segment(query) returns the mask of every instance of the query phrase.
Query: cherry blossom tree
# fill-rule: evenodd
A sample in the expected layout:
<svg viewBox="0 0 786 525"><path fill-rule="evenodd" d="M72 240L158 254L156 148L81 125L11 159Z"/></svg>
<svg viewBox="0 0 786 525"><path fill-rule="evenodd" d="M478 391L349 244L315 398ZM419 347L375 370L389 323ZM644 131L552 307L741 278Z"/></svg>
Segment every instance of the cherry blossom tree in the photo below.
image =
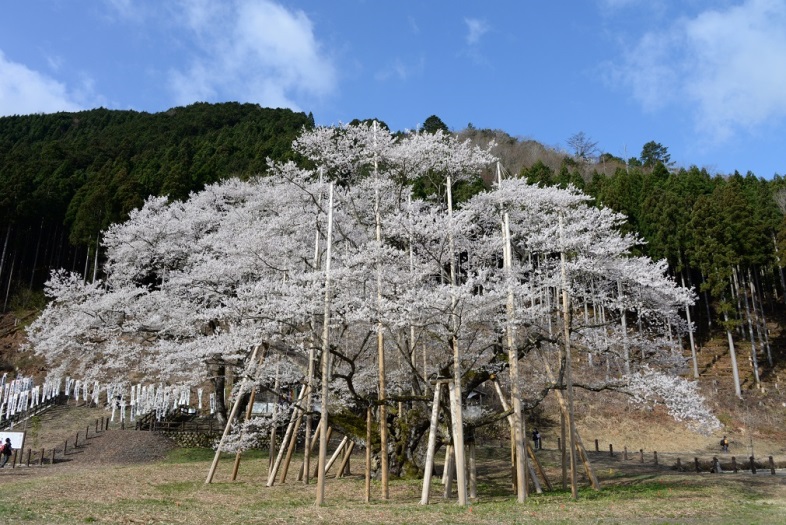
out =
<svg viewBox="0 0 786 525"><path fill-rule="evenodd" d="M271 163L269 176L215 184L181 202L155 198L101 235L108 257L102 280L90 283L66 272L54 272L47 286L50 304L28 330L31 343L60 373L79 373L88 378L136 381L145 376L159 382L194 382L212 378L220 388L221 367L231 367L251 381L237 383L233 396L240 400L252 385L269 390L311 385L297 406L308 413L326 410L333 426L360 443L365 441L366 411L377 410L381 426L371 439L386 473L405 475L420 472L436 379L453 380L458 411L445 402L445 415L459 427L439 435L442 444L506 416L501 409L465 415L459 408L468 395L498 379L508 391L519 392L523 411L535 409L551 391L565 389L565 344L593 359L575 373L574 386L598 392L612 389L627 393L636 401L665 402L675 415L710 429L716 422L695 390L674 374L686 363L674 341L687 326L680 313L694 295L667 277L665 264L630 255L639 238L618 232L623 218L607 209L592 207L578 190L539 187L509 178L455 208L449 200L452 185L475 177L495 160L489 153L443 132L395 135L370 123L305 131L292 145L309 165ZM237 427L231 446L241 449L269 430L269 423L253 421ZM332 227L329 316L324 315L327 212L332 212ZM426 177L443 190L426 199L413 198L412 183ZM322 329L329 330L329 373L308 365L322 355ZM333 208L328 210L327 185L334 184ZM544 361L556 365L556 380L546 373ZM317 395L317 385L326 384L328 396ZM263 359L249 359L261 344Z"/></svg>

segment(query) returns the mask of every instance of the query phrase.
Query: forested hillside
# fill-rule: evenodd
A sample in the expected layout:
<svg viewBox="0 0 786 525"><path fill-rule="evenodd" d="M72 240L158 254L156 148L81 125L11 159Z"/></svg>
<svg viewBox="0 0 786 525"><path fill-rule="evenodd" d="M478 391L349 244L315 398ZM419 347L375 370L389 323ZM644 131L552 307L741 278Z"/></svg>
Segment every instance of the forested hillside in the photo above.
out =
<svg viewBox="0 0 786 525"><path fill-rule="evenodd" d="M94 263L96 236L110 224L124 220L130 210L140 207L149 195L167 195L174 199L183 199L208 184L232 176L245 177L266 171L266 159L285 160L293 156L289 145L301 128L313 126L313 118L306 114L239 103L210 104L200 103L155 114L141 112L98 109L82 112L0 117L0 306L4 312L9 306L9 297L28 295L27 291L39 289L52 268L63 267L91 275Z"/></svg>

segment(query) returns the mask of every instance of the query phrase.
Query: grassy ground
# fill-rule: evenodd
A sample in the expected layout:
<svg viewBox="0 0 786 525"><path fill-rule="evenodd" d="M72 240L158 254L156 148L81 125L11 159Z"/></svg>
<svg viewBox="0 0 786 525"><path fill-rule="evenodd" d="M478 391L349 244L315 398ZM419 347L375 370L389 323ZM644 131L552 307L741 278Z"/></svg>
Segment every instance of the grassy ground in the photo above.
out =
<svg viewBox="0 0 786 525"><path fill-rule="evenodd" d="M636 461L603 460L599 454L593 462L604 489L598 492L583 486L576 502L561 488L548 493L531 495L526 504L518 504L512 494L505 448L482 448L478 455L479 475L478 498L465 508L457 505L454 499L444 500L438 477L432 484L431 505L419 506L421 482L392 480L390 501L381 501L379 484L374 481L371 504L364 503L364 480L360 473L360 455L353 466L354 476L327 480L325 506L315 507L315 486L294 481L300 461L293 463L288 483L266 488L267 454L249 454L243 457L237 482L231 482L232 458L223 458L212 484L204 484L212 456L209 450L177 449L163 460L142 464L60 469L56 466L21 468L0 474L0 523L56 524L61 523L129 523L316 524L410 523L414 524L615 523L681 523L722 524L783 523L786 510L786 477L768 474L701 474L679 473L667 468L641 468ZM560 486L556 450L539 452L555 485Z"/></svg>

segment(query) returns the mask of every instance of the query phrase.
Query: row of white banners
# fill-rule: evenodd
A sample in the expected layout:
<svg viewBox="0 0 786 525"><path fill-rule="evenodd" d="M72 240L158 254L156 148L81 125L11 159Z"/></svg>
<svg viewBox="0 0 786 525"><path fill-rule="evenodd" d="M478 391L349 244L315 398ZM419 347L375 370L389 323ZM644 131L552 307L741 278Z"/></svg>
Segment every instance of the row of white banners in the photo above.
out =
<svg viewBox="0 0 786 525"><path fill-rule="evenodd" d="M156 419L160 420L170 412L175 411L182 407L191 407L192 386L188 385L147 385L139 384L128 386L108 383L103 385L96 381L91 382L67 377L46 378L42 385L35 385L31 377L22 377L10 380L5 372L0 380L0 422L34 409L41 404L47 403L63 394L77 402L82 401L98 406L104 393L106 406L111 408L111 418L113 422L117 411L121 420L125 420L128 410L131 422L143 415L154 412ZM196 388L197 410L201 412L203 408L203 388ZM208 395L210 414L214 413L216 409L215 392Z"/></svg>

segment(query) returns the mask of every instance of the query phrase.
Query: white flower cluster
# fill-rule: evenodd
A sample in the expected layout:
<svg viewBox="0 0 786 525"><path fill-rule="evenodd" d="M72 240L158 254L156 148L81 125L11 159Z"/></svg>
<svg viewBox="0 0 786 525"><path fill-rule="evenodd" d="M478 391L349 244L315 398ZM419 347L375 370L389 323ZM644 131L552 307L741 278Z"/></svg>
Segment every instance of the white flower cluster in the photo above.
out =
<svg viewBox="0 0 786 525"><path fill-rule="evenodd" d="M698 383L690 381L678 376L667 375L646 367L628 378L627 390L632 396L633 402L646 405L661 403L666 407L670 415L679 421L684 421L695 430L707 435L721 426L720 422L711 412L704 402L704 398L700 395Z"/></svg>

